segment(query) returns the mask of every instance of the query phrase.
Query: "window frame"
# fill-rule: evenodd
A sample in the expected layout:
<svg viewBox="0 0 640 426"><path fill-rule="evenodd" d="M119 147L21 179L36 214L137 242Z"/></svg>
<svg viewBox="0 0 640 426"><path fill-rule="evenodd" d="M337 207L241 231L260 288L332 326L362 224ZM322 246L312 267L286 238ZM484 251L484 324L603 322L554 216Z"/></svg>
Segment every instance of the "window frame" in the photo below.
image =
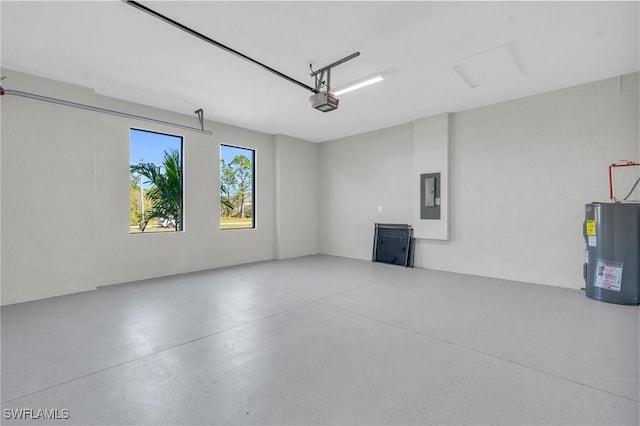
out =
<svg viewBox="0 0 640 426"><path fill-rule="evenodd" d="M184 145L185 135L180 135L172 134L155 130L152 130L135 127L129 127L129 158L131 163L131 139L132 131L141 132L151 134L176 138L180 139L179 145L180 161L180 212L181 218L179 230L174 230L163 232L156 231L148 232L129 232L129 235L148 234L146 235L159 234L172 234L185 232L185 179L184 166L185 162L184 157Z"/></svg>
<svg viewBox="0 0 640 426"><path fill-rule="evenodd" d="M222 160L222 148L225 147L251 151L252 155L252 175L251 184L252 214L251 221L252 223L250 227L232 227L222 228L222 220L220 213L222 210L222 205L220 205L220 210L218 215L219 221L219 230L224 231L228 231L235 230L239 231L244 230L254 230L257 228L256 215L256 181L257 159L257 149L255 148L243 146L220 142L219 145L219 159ZM220 183L222 186L222 171L220 167L220 160L218 163L219 171Z"/></svg>

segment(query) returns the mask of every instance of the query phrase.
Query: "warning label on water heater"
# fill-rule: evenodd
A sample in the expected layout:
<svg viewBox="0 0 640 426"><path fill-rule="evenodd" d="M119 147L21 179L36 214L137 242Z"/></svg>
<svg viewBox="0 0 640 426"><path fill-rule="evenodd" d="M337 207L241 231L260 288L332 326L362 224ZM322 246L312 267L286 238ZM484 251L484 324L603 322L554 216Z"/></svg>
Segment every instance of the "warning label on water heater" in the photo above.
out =
<svg viewBox="0 0 640 426"><path fill-rule="evenodd" d="M594 282L594 286L608 290L620 292L621 290L621 281L623 268L623 264L620 262L612 262L600 259L598 259Z"/></svg>
<svg viewBox="0 0 640 426"><path fill-rule="evenodd" d="M595 236L596 234L596 227L595 220L586 220L586 235L589 236Z"/></svg>

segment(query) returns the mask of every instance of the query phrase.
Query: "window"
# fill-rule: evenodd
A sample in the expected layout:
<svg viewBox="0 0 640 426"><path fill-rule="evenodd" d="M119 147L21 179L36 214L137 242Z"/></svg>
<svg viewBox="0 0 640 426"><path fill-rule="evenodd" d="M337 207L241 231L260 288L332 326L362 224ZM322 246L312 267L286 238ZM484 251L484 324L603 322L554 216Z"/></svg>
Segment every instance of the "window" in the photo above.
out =
<svg viewBox="0 0 640 426"><path fill-rule="evenodd" d="M220 156L220 202L221 206L220 217L220 229L246 229L255 227L255 207L254 203L255 171L255 150L226 145L221 145Z"/></svg>
<svg viewBox="0 0 640 426"><path fill-rule="evenodd" d="M164 232L179 231L183 230L183 211L182 150L182 137L134 129L130 129L130 233Z"/></svg>

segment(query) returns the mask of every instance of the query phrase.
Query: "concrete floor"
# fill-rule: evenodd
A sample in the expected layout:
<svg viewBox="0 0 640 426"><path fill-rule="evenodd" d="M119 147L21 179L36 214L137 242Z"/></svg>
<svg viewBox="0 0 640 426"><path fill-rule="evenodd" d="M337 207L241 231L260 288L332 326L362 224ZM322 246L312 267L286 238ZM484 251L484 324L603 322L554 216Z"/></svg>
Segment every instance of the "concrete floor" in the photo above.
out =
<svg viewBox="0 0 640 426"><path fill-rule="evenodd" d="M97 291L2 307L2 424L21 423L7 419L13 409L32 409L31 416L43 415L38 409L57 409L60 420L26 420L25 424L470 424L639 424L639 307L607 304L588 299L580 291L325 256L314 256L282 261L272 261L101 288Z"/></svg>

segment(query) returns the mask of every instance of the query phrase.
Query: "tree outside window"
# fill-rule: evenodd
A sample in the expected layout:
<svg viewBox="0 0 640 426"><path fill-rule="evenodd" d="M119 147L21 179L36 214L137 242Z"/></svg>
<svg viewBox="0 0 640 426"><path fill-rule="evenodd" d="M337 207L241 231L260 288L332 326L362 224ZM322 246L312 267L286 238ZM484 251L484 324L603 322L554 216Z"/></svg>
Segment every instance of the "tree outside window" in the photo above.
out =
<svg viewBox="0 0 640 426"><path fill-rule="evenodd" d="M255 207L254 203L255 169L255 150L227 145L221 145L220 158L220 202L221 206L220 217L220 229L243 229L255 227Z"/></svg>
<svg viewBox="0 0 640 426"><path fill-rule="evenodd" d="M130 233L139 233L179 231L183 229L182 137L134 129L130 129Z"/></svg>

